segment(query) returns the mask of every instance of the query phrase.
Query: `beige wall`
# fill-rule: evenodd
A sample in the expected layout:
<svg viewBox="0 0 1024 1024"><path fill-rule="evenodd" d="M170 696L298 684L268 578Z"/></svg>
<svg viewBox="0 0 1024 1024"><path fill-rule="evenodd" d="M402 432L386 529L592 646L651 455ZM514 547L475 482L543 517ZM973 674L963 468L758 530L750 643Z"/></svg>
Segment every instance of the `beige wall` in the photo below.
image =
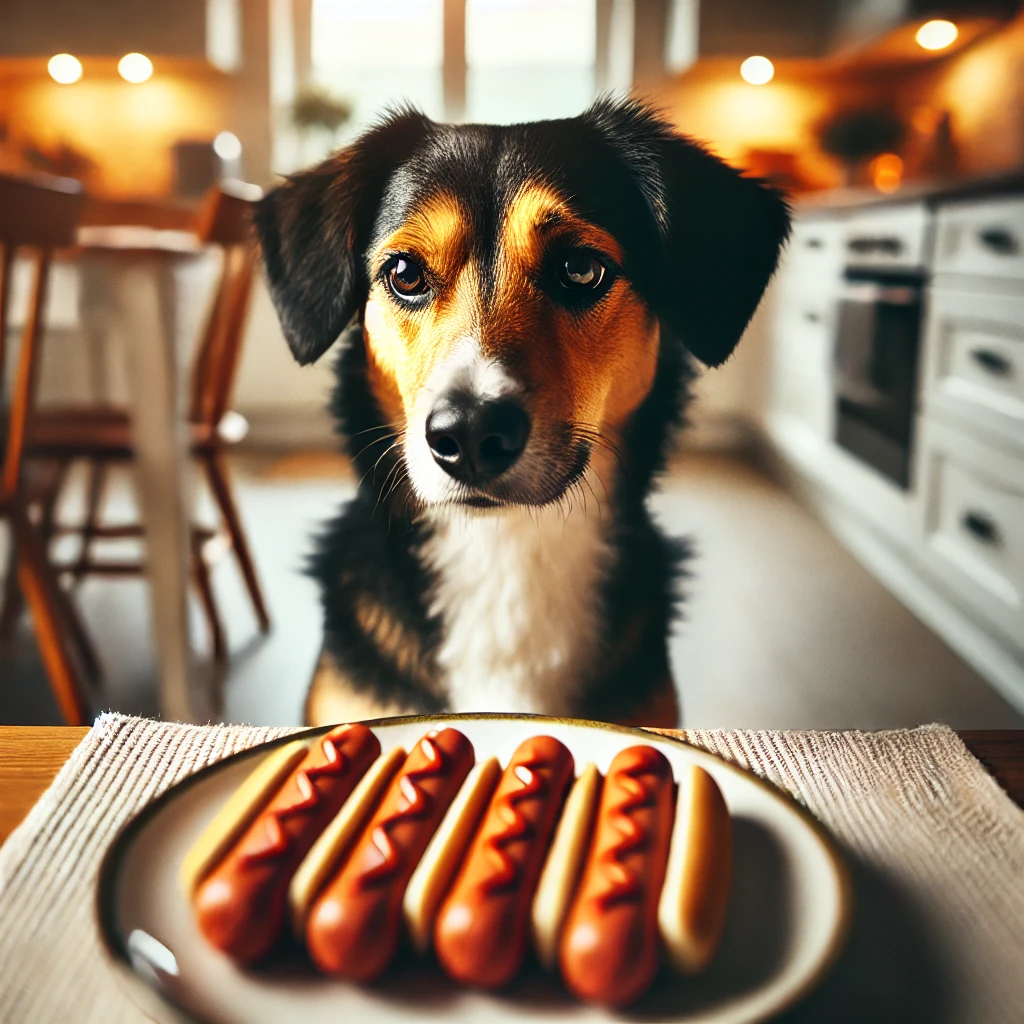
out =
<svg viewBox="0 0 1024 1024"><path fill-rule="evenodd" d="M0 122L7 125L9 140L6 162L11 164L11 151L20 152L28 141L49 150L64 142L88 157L96 167L84 182L91 193L111 197L158 197L170 194L173 188L172 145L181 140L210 140L223 129L236 133L243 144L242 176L263 186L272 182L271 35L271 5L290 11L287 0L242 0L242 63L232 75L221 74L204 61L153 56L154 74L150 81L134 86L118 77L115 59L83 56L84 76L72 85L57 85L47 74L44 59L0 62Z"/></svg>
<svg viewBox="0 0 1024 1024"><path fill-rule="evenodd" d="M1024 16L1022 12L1011 25L934 69L908 81L904 103L926 102L951 111L954 134L961 156L960 171L976 174L1018 169L1024 164Z"/></svg>
<svg viewBox="0 0 1024 1024"><path fill-rule="evenodd" d="M88 190L100 195L162 196L171 193L173 185L171 145L182 139L210 139L220 131L231 127L229 80L212 72L186 74L162 70L157 60L157 71L149 82L138 85L127 84L110 70L88 74L71 86L58 85L45 75L24 75L9 81L0 99L0 115L7 121L12 147L20 151L27 142L49 149L63 142L92 159L96 169L87 179Z"/></svg>

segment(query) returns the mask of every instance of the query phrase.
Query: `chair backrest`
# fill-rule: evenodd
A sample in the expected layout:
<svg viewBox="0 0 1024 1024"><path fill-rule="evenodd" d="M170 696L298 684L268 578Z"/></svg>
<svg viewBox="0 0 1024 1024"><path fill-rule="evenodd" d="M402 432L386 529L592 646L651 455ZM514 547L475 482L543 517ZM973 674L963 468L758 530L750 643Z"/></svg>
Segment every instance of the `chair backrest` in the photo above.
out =
<svg viewBox="0 0 1024 1024"><path fill-rule="evenodd" d="M11 313L11 288L15 256L19 249L27 249L33 255L34 279L8 410L6 445L0 477L0 502L14 494L19 484L25 439L35 404L41 338L48 280L54 249L73 245L84 196L80 183L67 179L48 177L23 178L0 174L0 344L0 400L4 394L5 347Z"/></svg>
<svg viewBox="0 0 1024 1024"><path fill-rule="evenodd" d="M222 271L193 369L190 419L194 422L214 430L228 410L241 352L257 258L251 222L252 210L263 192L256 186L239 182L225 182L208 193L198 224L198 233L204 242L223 249Z"/></svg>

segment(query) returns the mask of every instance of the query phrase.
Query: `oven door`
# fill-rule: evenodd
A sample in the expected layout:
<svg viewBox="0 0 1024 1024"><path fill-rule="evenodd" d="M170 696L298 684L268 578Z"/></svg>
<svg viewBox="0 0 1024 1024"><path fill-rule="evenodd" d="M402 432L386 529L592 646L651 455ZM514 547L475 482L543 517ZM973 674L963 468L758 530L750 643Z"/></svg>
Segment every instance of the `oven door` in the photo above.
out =
<svg viewBox="0 0 1024 1024"><path fill-rule="evenodd" d="M836 442L902 487L908 488L916 389L922 286L920 277L860 273L852 278L849 271L840 297L834 358L834 374L836 401Z"/></svg>

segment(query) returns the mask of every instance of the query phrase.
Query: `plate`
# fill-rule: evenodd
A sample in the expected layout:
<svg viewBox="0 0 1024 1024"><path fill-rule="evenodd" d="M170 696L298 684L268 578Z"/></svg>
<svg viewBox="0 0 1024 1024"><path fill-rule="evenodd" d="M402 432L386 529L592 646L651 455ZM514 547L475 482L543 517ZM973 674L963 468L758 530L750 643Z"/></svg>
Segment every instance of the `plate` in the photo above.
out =
<svg viewBox="0 0 1024 1024"><path fill-rule="evenodd" d="M295 736L259 746L207 767L174 786L133 818L116 839L101 867L97 906L103 942L132 998L156 1021L214 1024L264 1024L270 1022L393 1024L410 1021L576 1021L632 1020L734 1024L769 1019L804 996L823 978L838 954L850 922L850 888L846 867L828 834L796 801L756 776L680 741L627 727L537 716L481 715L410 716L369 722L385 751L398 744L409 749L428 729L449 723L464 732L480 757L495 753L504 764L522 739L544 733L562 740L574 754L578 768L592 760L603 772L619 750L642 741L663 751L677 775L692 762L706 769L719 784L734 820L734 883L723 943L708 973L696 979L676 977L665 969L642 1000L620 1015L576 1003L554 977L531 965L500 995L470 991L451 984L434 964L407 957L397 962L377 985L365 988L318 976L298 949L276 957L257 971L240 970L199 936L189 905L178 888L177 873L184 855L228 796L270 750ZM312 738L328 729L308 731Z"/></svg>

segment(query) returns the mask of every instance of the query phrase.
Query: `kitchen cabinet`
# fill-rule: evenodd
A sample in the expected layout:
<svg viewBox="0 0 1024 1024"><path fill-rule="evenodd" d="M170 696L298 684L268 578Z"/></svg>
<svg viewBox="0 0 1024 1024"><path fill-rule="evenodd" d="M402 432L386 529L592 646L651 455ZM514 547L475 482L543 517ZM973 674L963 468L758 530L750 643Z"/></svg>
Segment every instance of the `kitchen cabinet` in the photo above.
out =
<svg viewBox="0 0 1024 1024"><path fill-rule="evenodd" d="M924 342L923 397L929 417L959 422L963 430L995 434L998 443L1014 449L1024 446L1024 281L1019 295L997 294L973 290L963 280L930 289Z"/></svg>
<svg viewBox="0 0 1024 1024"><path fill-rule="evenodd" d="M992 446L970 431L956 428L940 419L922 418L920 430L920 516L916 538L926 565L964 602L1012 644L1019 647L1024 639L1024 459Z"/></svg>
<svg viewBox="0 0 1024 1024"><path fill-rule="evenodd" d="M813 209L798 215L790 247L771 289L770 393L762 427L777 465L838 536L878 578L1019 707L1024 708L1024 200L1019 189L1008 194L966 199L922 196L918 201ZM889 254L924 282L908 483L903 488L837 444L837 347L840 303L864 271Z"/></svg>

